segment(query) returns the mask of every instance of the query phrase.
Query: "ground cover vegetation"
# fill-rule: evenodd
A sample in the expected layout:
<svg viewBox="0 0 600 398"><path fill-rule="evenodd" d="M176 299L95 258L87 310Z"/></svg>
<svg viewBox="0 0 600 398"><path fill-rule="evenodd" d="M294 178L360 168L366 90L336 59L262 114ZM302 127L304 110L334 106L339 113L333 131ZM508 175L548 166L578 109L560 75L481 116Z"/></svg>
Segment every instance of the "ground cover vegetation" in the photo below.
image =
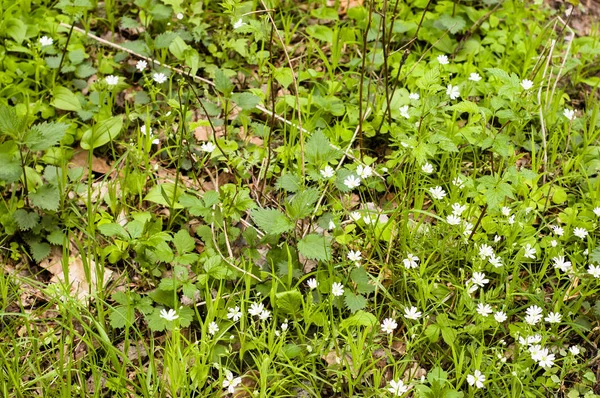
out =
<svg viewBox="0 0 600 398"><path fill-rule="evenodd" d="M589 11L594 2L555 5L512 0L456 1L342 1L230 0L40 1L0 1L0 373L1 397L382 397L595 397L600 395L598 353L600 310L600 186L599 25L584 33L571 29L573 16Z"/></svg>

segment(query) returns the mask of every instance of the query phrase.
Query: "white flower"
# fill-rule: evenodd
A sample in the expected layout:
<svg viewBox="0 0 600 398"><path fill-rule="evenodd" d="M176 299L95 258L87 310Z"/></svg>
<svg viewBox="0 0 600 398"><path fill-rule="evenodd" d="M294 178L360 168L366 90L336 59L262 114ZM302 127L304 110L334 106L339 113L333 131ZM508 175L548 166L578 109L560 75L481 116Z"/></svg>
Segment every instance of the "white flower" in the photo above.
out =
<svg viewBox="0 0 600 398"><path fill-rule="evenodd" d="M570 270L571 266L572 265L570 261L565 261L565 257L563 256L558 256L551 259L554 263L554 268L560 269L563 272L567 272Z"/></svg>
<svg viewBox="0 0 600 398"><path fill-rule="evenodd" d="M571 121L575 119L575 111L570 109L564 109L563 115L569 120Z"/></svg>
<svg viewBox="0 0 600 398"><path fill-rule="evenodd" d="M361 213L357 211L354 211L350 213L349 218L356 222L362 218Z"/></svg>
<svg viewBox="0 0 600 398"><path fill-rule="evenodd" d="M494 251L492 247L484 243L480 245L479 251L479 255L481 259L485 259L489 257L494 256Z"/></svg>
<svg viewBox="0 0 600 398"><path fill-rule="evenodd" d="M489 263L493 265L496 268L503 266L502 260L499 256L493 255L489 257L488 258Z"/></svg>
<svg viewBox="0 0 600 398"><path fill-rule="evenodd" d="M418 100L420 99L420 95L417 93L413 93L409 94L409 99L414 100Z"/></svg>
<svg viewBox="0 0 600 398"><path fill-rule="evenodd" d="M407 105L405 105L399 108L400 114L403 117L407 119L411 118L410 117L409 112L408 114L409 106Z"/></svg>
<svg viewBox="0 0 600 398"><path fill-rule="evenodd" d="M119 78L118 76L110 75L106 77L105 80L108 86L114 86L118 84L119 82Z"/></svg>
<svg viewBox="0 0 600 398"><path fill-rule="evenodd" d="M418 257L410 253L408 253L407 256L407 258L403 259L403 263L405 267L406 268L408 269L413 268L417 268L418 266L418 261L420 261Z"/></svg>
<svg viewBox="0 0 600 398"><path fill-rule="evenodd" d="M513 225L515 221L515 215L511 215L508 219L508 221L509 225Z"/></svg>
<svg viewBox="0 0 600 398"><path fill-rule="evenodd" d="M318 284L316 278L311 278L307 280L308 287L312 290L317 288Z"/></svg>
<svg viewBox="0 0 600 398"><path fill-rule="evenodd" d="M160 312L160 317L166 320L167 321L173 321L179 318L179 315L177 315L176 311L172 309L167 310L163 308Z"/></svg>
<svg viewBox="0 0 600 398"><path fill-rule="evenodd" d="M321 174L323 178L330 178L334 176L335 175L335 171L331 166L327 165L324 169L320 170L320 174Z"/></svg>
<svg viewBox="0 0 600 398"><path fill-rule="evenodd" d="M441 200L442 199L446 196L446 193L441 186L437 186L429 189L429 191L433 199Z"/></svg>
<svg viewBox="0 0 600 398"><path fill-rule="evenodd" d="M440 55L437 57L437 61L442 65L446 65L449 64L449 61L447 56L445 55Z"/></svg>
<svg viewBox="0 0 600 398"><path fill-rule="evenodd" d="M152 76L154 81L159 84L161 84L167 81L167 76L163 73L154 73Z"/></svg>
<svg viewBox="0 0 600 398"><path fill-rule="evenodd" d="M476 82L480 81L482 78L479 74L474 72L475 73L471 73L468 79L468 80Z"/></svg>
<svg viewBox="0 0 600 398"><path fill-rule="evenodd" d="M53 39L47 36L42 36L39 40L41 47L51 46L53 43Z"/></svg>
<svg viewBox="0 0 600 398"><path fill-rule="evenodd" d="M507 316L505 312L501 311L499 311L494 314L494 318L498 323L502 323L507 320Z"/></svg>
<svg viewBox="0 0 600 398"><path fill-rule="evenodd" d="M360 186L361 181L359 177L352 175L348 175L343 182L346 187L350 189L353 189L359 186Z"/></svg>
<svg viewBox="0 0 600 398"><path fill-rule="evenodd" d="M285 332L288 328L289 324L288 326L288 321L286 318L283 323L281 325L281 330Z"/></svg>
<svg viewBox="0 0 600 398"><path fill-rule="evenodd" d="M532 88L533 87L533 83L532 81L527 79L523 79L521 82L521 85L524 90L528 90Z"/></svg>
<svg viewBox="0 0 600 398"><path fill-rule="evenodd" d="M446 216L446 220L449 225L460 225L462 221L460 217L454 214L453 214Z"/></svg>
<svg viewBox="0 0 600 398"><path fill-rule="evenodd" d="M228 370L225 372L226 378L222 383L222 387L227 389L228 393L229 393L233 394L235 391L235 387L241 383L242 381L241 377L238 377L234 378L232 373Z"/></svg>
<svg viewBox="0 0 600 398"><path fill-rule="evenodd" d="M600 217L600 207L595 207L593 210L594 214L598 217Z"/></svg>
<svg viewBox="0 0 600 398"><path fill-rule="evenodd" d="M359 262L361 259L361 252L357 250L357 251L350 250L347 255L347 257L350 261Z"/></svg>
<svg viewBox="0 0 600 398"><path fill-rule="evenodd" d="M545 321L549 323L560 323L562 316L560 313L554 312L550 312L547 317L544 318Z"/></svg>
<svg viewBox="0 0 600 398"><path fill-rule="evenodd" d="M462 176L457 176L452 180L452 184L456 186L457 188L462 189L464 186L464 182L465 182Z"/></svg>
<svg viewBox="0 0 600 398"><path fill-rule="evenodd" d="M501 213L505 216L509 216L511 211L511 209L505 206L501 208Z"/></svg>
<svg viewBox="0 0 600 398"><path fill-rule="evenodd" d="M538 363L540 367L545 368L549 368L553 366L555 358L555 354L549 354L549 352L547 348L543 348L545 349L542 349L538 357L539 357L539 361Z"/></svg>
<svg viewBox="0 0 600 398"><path fill-rule="evenodd" d="M531 246L530 244L526 244L525 248L524 249L524 257L532 259L534 259L536 258L535 253L536 255L536 249Z"/></svg>
<svg viewBox="0 0 600 398"><path fill-rule="evenodd" d="M466 205L462 205L459 203L454 203L453 205L452 203L453 214L459 216L466 210Z"/></svg>
<svg viewBox="0 0 600 398"><path fill-rule="evenodd" d="M550 227L557 236L562 236L564 233L564 229L562 227L558 226L550 225Z"/></svg>
<svg viewBox="0 0 600 398"><path fill-rule="evenodd" d="M470 235L472 232L474 225L470 223L465 220L464 223L464 229L463 234L466 236Z"/></svg>
<svg viewBox="0 0 600 398"><path fill-rule="evenodd" d="M404 317L408 319L417 320L422 316L422 312L418 311L416 307L412 306L409 309L408 307L404 309Z"/></svg>
<svg viewBox="0 0 600 398"><path fill-rule="evenodd" d="M384 332L390 334L396 329L398 325L396 321L391 318L385 318L381 325L382 332Z"/></svg>
<svg viewBox="0 0 600 398"><path fill-rule="evenodd" d="M429 174L434 172L434 168L433 165L428 162L426 162L421 168L421 169L424 173Z"/></svg>
<svg viewBox="0 0 600 398"><path fill-rule="evenodd" d="M492 313L493 311L492 307L488 304L479 303L476 308L476 312L480 315L484 317L486 317Z"/></svg>
<svg viewBox="0 0 600 398"><path fill-rule="evenodd" d="M574 227L573 233L575 236L581 239L586 239L584 238L588 235L588 231L584 228L580 227L576 227L575 229Z"/></svg>
<svg viewBox="0 0 600 398"><path fill-rule="evenodd" d="M337 297L338 296L342 296L344 292L344 288L342 284L338 282L334 282L332 286L332 294Z"/></svg>
<svg viewBox="0 0 600 398"><path fill-rule="evenodd" d="M213 321L209 324L208 329L209 334L214 335L219 331L219 328L217 323Z"/></svg>
<svg viewBox="0 0 600 398"><path fill-rule="evenodd" d="M485 273L481 272L474 272L471 281L473 284L478 286L482 288L487 284L489 283L489 279L485 278Z"/></svg>
<svg viewBox="0 0 600 398"><path fill-rule="evenodd" d="M587 270L588 274L592 275L595 278L600 278L600 265L596 265L590 264Z"/></svg>
<svg viewBox="0 0 600 398"><path fill-rule="evenodd" d="M579 355L581 351L580 352L580 348L576 345L569 347L569 352L573 355Z"/></svg>
<svg viewBox="0 0 600 398"><path fill-rule="evenodd" d="M534 325L538 323L542 318L542 314L543 310L538 306L534 305L529 307L526 311L526 313L525 322L531 325Z"/></svg>
<svg viewBox="0 0 600 398"><path fill-rule="evenodd" d="M536 362L539 362L543 354L543 350L541 346L537 344L532 344L528 349L532 359Z"/></svg>
<svg viewBox="0 0 600 398"><path fill-rule="evenodd" d="M263 304L259 302L260 303L252 303L249 310L248 311L250 315L255 316L259 316L262 312L264 310L264 306Z"/></svg>
<svg viewBox="0 0 600 398"><path fill-rule="evenodd" d="M552 240L550 243L552 247L556 247L558 244L559 243L555 240Z"/></svg>
<svg viewBox="0 0 600 398"><path fill-rule="evenodd" d="M494 237L494 242L496 243L501 241L502 240L502 236L496 234Z"/></svg>
<svg viewBox="0 0 600 398"><path fill-rule="evenodd" d="M373 171L371 167L370 166L366 166L358 165L356 169L356 172L360 178L365 179L369 178L373 173Z"/></svg>
<svg viewBox="0 0 600 398"><path fill-rule="evenodd" d="M408 391L409 387L410 386L403 384L405 383L401 380L395 381L396 380L391 380L389 384L388 391L392 393L393 395L397 396L401 396Z"/></svg>
<svg viewBox="0 0 600 398"><path fill-rule="evenodd" d="M240 317L241 319L242 314L239 307L237 306L235 307L230 307L228 310L227 318L230 319L231 319L235 322L239 321Z"/></svg>
<svg viewBox="0 0 600 398"><path fill-rule="evenodd" d="M240 17L233 25L233 28L236 30L240 28L245 25L246 25Z"/></svg>
<svg viewBox="0 0 600 398"><path fill-rule="evenodd" d="M145 70L147 66L147 62L144 60L139 60L136 64L136 69L141 72L141 71Z"/></svg>
<svg viewBox="0 0 600 398"><path fill-rule="evenodd" d="M473 385L477 388L484 388L484 383L486 379L485 375L482 374L479 370L475 370L473 375L468 374L467 379L467 381L469 385L473 386Z"/></svg>
<svg viewBox="0 0 600 398"><path fill-rule="evenodd" d="M336 227L336 225L334 221L332 220L330 220L328 224L328 229L331 230L335 229Z"/></svg>
<svg viewBox="0 0 600 398"><path fill-rule="evenodd" d="M458 86L454 86L450 84L447 87L446 93L450 98L450 99L454 100L460 97L460 93L459 88Z"/></svg>
<svg viewBox="0 0 600 398"><path fill-rule="evenodd" d="M183 13L177 13L176 17L178 20L182 20L184 17Z"/></svg>
<svg viewBox="0 0 600 398"><path fill-rule="evenodd" d="M204 152L211 153L216 149L216 145L214 143L210 142L204 142L200 147L200 149Z"/></svg>
<svg viewBox="0 0 600 398"><path fill-rule="evenodd" d="M259 315L259 319L265 321L263 320L267 320L270 316L270 311L266 309L263 309Z"/></svg>

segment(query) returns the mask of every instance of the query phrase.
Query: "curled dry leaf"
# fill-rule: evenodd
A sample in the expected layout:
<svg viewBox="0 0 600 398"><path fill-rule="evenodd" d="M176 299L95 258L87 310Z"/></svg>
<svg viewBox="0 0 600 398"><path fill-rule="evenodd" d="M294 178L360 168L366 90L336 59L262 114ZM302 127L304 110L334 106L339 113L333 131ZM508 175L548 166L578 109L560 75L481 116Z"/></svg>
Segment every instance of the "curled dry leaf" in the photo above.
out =
<svg viewBox="0 0 600 398"><path fill-rule="evenodd" d="M49 258L41 262L40 266L46 269L53 275L50 281L52 283L65 283L67 279L70 286L70 291L73 296L79 300L83 300L91 294L95 293L98 283L99 269L93 260L87 259L88 262L90 278L87 278L83 260L75 250L71 250L71 256L68 260L68 278L65 277L62 263L63 261L62 250L59 248L54 248ZM113 272L107 268L103 268L103 278L102 283L105 284L111 279Z"/></svg>
<svg viewBox="0 0 600 398"><path fill-rule="evenodd" d="M87 178L88 166L89 166L88 161L89 151L78 148L75 152L69 163L69 167L82 167L84 171L82 178ZM111 165L104 159L96 157L92 153L92 171L96 173L103 174L108 174L112 169Z"/></svg>

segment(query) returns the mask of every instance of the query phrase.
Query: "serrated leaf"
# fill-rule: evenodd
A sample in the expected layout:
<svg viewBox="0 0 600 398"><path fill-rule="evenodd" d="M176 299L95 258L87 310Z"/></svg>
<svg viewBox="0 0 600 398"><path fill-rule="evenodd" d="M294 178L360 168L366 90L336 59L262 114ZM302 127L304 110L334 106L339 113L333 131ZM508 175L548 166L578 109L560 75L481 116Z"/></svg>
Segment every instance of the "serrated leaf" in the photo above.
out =
<svg viewBox="0 0 600 398"><path fill-rule="evenodd" d="M431 342L435 343L439 340L440 332L441 334L441 329L439 325L435 324L430 324L425 330L425 334Z"/></svg>
<svg viewBox="0 0 600 398"><path fill-rule="evenodd" d="M344 302L347 309L354 313L366 307L367 301L362 295L357 295L350 291L346 291L344 294Z"/></svg>
<svg viewBox="0 0 600 398"><path fill-rule="evenodd" d="M100 121L91 128L84 132L80 143L82 148L86 150L94 149L104 145L115 139L120 133L123 126L123 118L120 116L114 116L107 119Z"/></svg>
<svg viewBox="0 0 600 398"><path fill-rule="evenodd" d="M36 192L29 194L29 198L34 206L46 210L55 211L58 209L60 202L60 195L58 189L55 185L49 184L45 184L38 188Z"/></svg>
<svg viewBox="0 0 600 398"><path fill-rule="evenodd" d="M450 107L450 109L455 110L462 113L478 114L480 111L478 105L473 102L466 100L464 100Z"/></svg>
<svg viewBox="0 0 600 398"><path fill-rule="evenodd" d="M109 316L111 327L116 328L123 328L127 326L131 326L135 319L135 312L133 307L126 305L122 305L113 308Z"/></svg>
<svg viewBox="0 0 600 398"><path fill-rule="evenodd" d="M276 293L275 298L276 298L275 303L278 309L287 314L292 315L298 314L301 311L303 303L303 296L298 290L294 289L294 290Z"/></svg>
<svg viewBox="0 0 600 398"><path fill-rule="evenodd" d="M8 183L12 183L18 181L22 174L22 170L18 155L18 149L16 145L13 141L0 144L0 166L0 179Z"/></svg>
<svg viewBox="0 0 600 398"><path fill-rule="evenodd" d="M31 151L40 151L45 150L59 143L65 135L69 126L68 124L62 123L51 123L43 122L45 123L38 124L34 126L25 134L24 141Z"/></svg>
<svg viewBox="0 0 600 398"><path fill-rule="evenodd" d="M340 329L345 329L351 327L372 327L378 324L377 318L374 315L361 310L358 310L355 314L348 318L343 320L340 324Z"/></svg>
<svg viewBox="0 0 600 398"><path fill-rule="evenodd" d="M440 76L438 68L432 68L416 81L417 86L423 90L432 91L436 91L439 85L440 81Z"/></svg>
<svg viewBox="0 0 600 398"><path fill-rule="evenodd" d="M302 188L300 177L292 174L287 173L280 176L276 183L276 188L286 190L284 191L295 193Z"/></svg>
<svg viewBox="0 0 600 398"><path fill-rule="evenodd" d="M107 224L102 224L97 227L100 233L106 236L111 237L116 235L123 239L127 240L131 239L124 227L116 223L109 223Z"/></svg>
<svg viewBox="0 0 600 398"><path fill-rule="evenodd" d="M184 229L180 230L174 235L173 242L177 250L178 254L188 253L194 250L195 246L195 242L193 238L189 234L187 230Z"/></svg>
<svg viewBox="0 0 600 398"><path fill-rule="evenodd" d="M76 77L83 79L87 78L93 75L97 72L97 69L92 66L91 63L87 62L86 63L80 64L77 68L75 72Z"/></svg>
<svg viewBox="0 0 600 398"><path fill-rule="evenodd" d="M168 48L173 41L174 39L178 37L176 33L172 32L165 32L156 36L154 40L154 45L155 49L163 49Z"/></svg>
<svg viewBox="0 0 600 398"><path fill-rule="evenodd" d="M0 132L11 135L15 139L20 133L23 126L23 121L17 114L14 108L4 105L0 106Z"/></svg>
<svg viewBox="0 0 600 398"><path fill-rule="evenodd" d="M289 203L285 205L288 213L292 219L297 220L304 218L312 214L315 204L320 197L320 193L317 189L313 188L309 188L302 191L293 196Z"/></svg>
<svg viewBox="0 0 600 398"><path fill-rule="evenodd" d="M363 294L367 294L372 292L375 290L375 286L370 283L371 279L368 274L366 270L362 267L355 267L351 272L350 277L352 281L356 284L356 289L358 293Z"/></svg>
<svg viewBox="0 0 600 398"><path fill-rule="evenodd" d="M233 93L231 97L234 102L241 108L244 110L250 110L255 108L261 101L259 97L249 92L245 92L243 93Z"/></svg>
<svg viewBox="0 0 600 398"><path fill-rule="evenodd" d="M234 88L233 84L228 77L224 74L222 70L216 68L215 73L215 80L214 78L215 87L218 91L228 97L232 92Z"/></svg>
<svg viewBox="0 0 600 398"><path fill-rule="evenodd" d="M32 256L36 262L40 262L44 259L49 256L51 250L51 246L45 242L38 242L34 241L29 243L31 251Z"/></svg>
<svg viewBox="0 0 600 398"><path fill-rule="evenodd" d="M319 167L323 165L328 164L332 161L337 159L339 155L339 150L337 150L331 146L329 141L325 135L320 131L315 131L305 145L305 158L308 163Z"/></svg>
<svg viewBox="0 0 600 398"><path fill-rule="evenodd" d="M305 257L309 259L324 261L327 261L331 259L331 245L329 241L325 236L316 234L310 234L301 239L298 243L298 249L301 254Z"/></svg>
<svg viewBox="0 0 600 398"><path fill-rule="evenodd" d="M440 15L437 21L446 29L452 34L455 34L460 31L466 26L466 22L462 17L458 16L453 16L446 14Z"/></svg>
<svg viewBox="0 0 600 398"><path fill-rule="evenodd" d="M34 227L38 225L39 221L39 215L34 212L28 212L23 209L18 209L13 214L13 218L17 224L20 230L25 231L29 230Z"/></svg>
<svg viewBox="0 0 600 398"><path fill-rule="evenodd" d="M51 101L51 105L58 109L62 110L73 111L78 111L82 110L82 107L77 96L70 90L65 87L57 86L53 91L53 95L54 99Z"/></svg>
<svg viewBox="0 0 600 398"><path fill-rule="evenodd" d="M294 223L283 213L276 209L253 209L250 214L252 218L259 228L267 234L273 234L278 235L289 231L294 228Z"/></svg>

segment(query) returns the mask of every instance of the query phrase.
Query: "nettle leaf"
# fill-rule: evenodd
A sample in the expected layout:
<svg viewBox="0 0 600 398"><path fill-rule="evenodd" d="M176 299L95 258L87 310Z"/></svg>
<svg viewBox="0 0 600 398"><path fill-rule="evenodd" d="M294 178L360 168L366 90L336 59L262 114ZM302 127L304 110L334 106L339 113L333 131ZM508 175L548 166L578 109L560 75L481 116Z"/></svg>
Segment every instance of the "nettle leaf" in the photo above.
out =
<svg viewBox="0 0 600 398"><path fill-rule="evenodd" d="M55 211L58 209L60 202L60 194L57 186L50 184L45 184L38 188L36 192L28 194L33 205L39 208L46 210Z"/></svg>
<svg viewBox="0 0 600 398"><path fill-rule="evenodd" d="M324 261L327 261L331 259L331 245L329 240L325 236L316 234L309 234L302 239L298 243L298 249L301 254L305 257L309 259Z"/></svg>
<svg viewBox="0 0 600 398"><path fill-rule="evenodd" d="M81 147L86 150L94 149L104 145L115 139L121 132L123 125L123 118L120 116L114 116L99 122L85 132L84 133L81 140Z"/></svg>
<svg viewBox="0 0 600 398"><path fill-rule="evenodd" d="M327 164L335 160L339 157L339 151L331 146L329 141L325 135L320 131L315 131L305 145L305 158L308 163L318 167L322 165Z"/></svg>
<svg viewBox="0 0 600 398"><path fill-rule="evenodd" d="M18 116L14 108L4 105L0 106L0 131L3 133L8 134L14 138L16 138L20 133L23 127L24 120Z"/></svg>
<svg viewBox="0 0 600 398"><path fill-rule="evenodd" d="M52 100L51 105L58 109L62 110L71 111L79 111L83 109L77 95L65 87L57 86L53 91L53 95L54 99Z"/></svg>
<svg viewBox="0 0 600 398"><path fill-rule="evenodd" d="M25 231L29 230L37 226L39 222L39 215L34 212L29 212L23 209L18 209L13 214L13 219L17 224L20 230Z"/></svg>
<svg viewBox="0 0 600 398"><path fill-rule="evenodd" d="M320 193L317 189L313 188L309 188L294 195L288 204L286 204L286 209L291 218L295 220L301 219L311 215L314 209L314 206L318 199L319 199Z"/></svg>
<svg viewBox="0 0 600 398"><path fill-rule="evenodd" d="M20 164L18 148L14 141L10 141L0 145L0 180L3 180L8 183L12 183L18 181L22 173L22 169Z"/></svg>
<svg viewBox="0 0 600 398"><path fill-rule="evenodd" d="M244 110L250 110L255 108L261 101L259 97L249 92L245 92L243 93L233 93L231 97L234 102L241 108Z"/></svg>
<svg viewBox="0 0 600 398"><path fill-rule="evenodd" d="M440 76L438 68L432 68L416 81L418 87L424 90L431 91L438 91L440 86Z"/></svg>
<svg viewBox="0 0 600 398"><path fill-rule="evenodd" d="M286 67L281 67L283 68L276 68L273 73L274 77L281 86L286 89L293 83L293 73L291 69Z"/></svg>
<svg viewBox="0 0 600 398"><path fill-rule="evenodd" d="M267 234L271 234L278 235L289 231L294 228L294 223L284 214L278 210L274 209L253 209L250 214L252 218L259 228Z"/></svg>
<svg viewBox="0 0 600 398"><path fill-rule="evenodd" d="M109 316L111 327L116 328L123 328L127 326L131 326L135 319L135 309L130 306L121 305L113 308Z"/></svg>
<svg viewBox="0 0 600 398"><path fill-rule="evenodd" d="M188 253L194 250L195 246L195 242L193 238L189 235L188 230L182 229L175 234L173 238L173 242L177 250L178 254Z"/></svg>
<svg viewBox="0 0 600 398"><path fill-rule="evenodd" d="M172 32L165 32L156 36L154 40L154 45L155 49L164 49L169 47L174 40L178 37L176 33Z"/></svg>
<svg viewBox="0 0 600 398"><path fill-rule="evenodd" d="M30 248L32 256L36 262L40 262L50 255L51 247L48 243L44 242L33 241L29 243Z"/></svg>
<svg viewBox="0 0 600 398"><path fill-rule="evenodd" d="M350 277L352 281L356 284L356 289L358 293L363 294L369 294L375 290L375 286L369 282L372 280L366 270L362 267L355 267L351 272Z"/></svg>
<svg viewBox="0 0 600 398"><path fill-rule="evenodd" d="M446 29L452 34L455 34L460 31L463 30L466 25L465 21L462 17L458 16L452 16L447 14L443 14L437 19L436 23L438 23Z"/></svg>
<svg viewBox="0 0 600 398"><path fill-rule="evenodd" d="M378 324L377 318L374 315L361 310L358 310L355 314L348 318L343 320L340 324L340 329L343 329L351 327L360 327L358 326L367 327L372 327Z"/></svg>
<svg viewBox="0 0 600 398"><path fill-rule="evenodd" d="M69 125L64 123L51 123L43 122L45 123L38 124L34 126L25 134L24 141L31 151L40 151L45 150L59 143L67 132Z"/></svg>
<svg viewBox="0 0 600 398"><path fill-rule="evenodd" d="M214 84L215 82L215 87L218 91L226 96L228 96L233 92L234 86L230 79L225 75L223 71L219 69L215 69L215 77Z"/></svg>
<svg viewBox="0 0 600 398"><path fill-rule="evenodd" d="M276 183L276 188L285 190L285 191L294 193L300 190L302 186L300 177L292 174L287 173L280 176Z"/></svg>
<svg viewBox="0 0 600 398"><path fill-rule="evenodd" d="M357 295L350 291L346 291L344 294L344 302L347 308L353 313L358 312L356 311L361 310L366 307L367 301L363 295Z"/></svg>

